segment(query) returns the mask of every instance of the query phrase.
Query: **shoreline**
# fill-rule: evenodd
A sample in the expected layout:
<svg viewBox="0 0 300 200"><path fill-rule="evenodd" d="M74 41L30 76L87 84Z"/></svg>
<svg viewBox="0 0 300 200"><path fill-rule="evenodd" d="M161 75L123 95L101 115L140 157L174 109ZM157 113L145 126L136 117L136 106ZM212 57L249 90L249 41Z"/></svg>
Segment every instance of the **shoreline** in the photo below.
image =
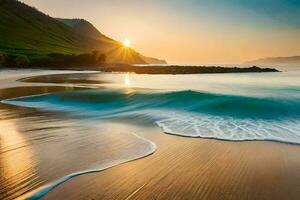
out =
<svg viewBox="0 0 300 200"><path fill-rule="evenodd" d="M121 164L97 173L90 174L75 177L49 192L43 199L125 199L204 199L295 199L299 198L297 184L300 180L300 174L298 170L300 166L300 160L297 156L300 152L300 148L296 145L265 141L248 141L238 142L175 136L163 133L158 127L152 128L129 124L116 123L113 127L118 130L126 130L126 132L133 133L154 143L158 146L157 152L148 157L130 162ZM21 82L25 89L31 84L32 88L46 87L42 84ZM47 84L50 88L57 87L62 84Z"/></svg>
<svg viewBox="0 0 300 200"><path fill-rule="evenodd" d="M131 134L133 135L137 138L141 139L142 141L147 142L151 145L151 149L147 152L144 153L144 155L140 155L135 157L123 160L117 160L107 164L101 165L96 168L92 169L87 169L69 174L64 176L45 185L43 185L36 189L18 197L17 199L22 200L22 199L35 200L41 199L53 190L63 184L73 179L74 178L85 175L95 173L99 173L114 167L139 160L145 158L154 154L157 149L157 148L156 144L151 141L141 137L141 136L135 134Z"/></svg>
<svg viewBox="0 0 300 200"><path fill-rule="evenodd" d="M300 160L294 157L300 152L299 146L294 145L263 141L239 142L234 142L205 139L176 137L162 133L158 128L150 128L141 135L154 142L158 145L158 149L156 153L146 158L112 168L99 173L91 174L73 179L50 192L44 199L86 199L86 197L93 199L140 199L230 199L284 199L298 199L298 188L297 183L300 179L300 174L297 169L300 165ZM140 132L145 129L139 127L133 127L136 132ZM78 189L72 192L72 188ZM286 170L290 173L285 174Z"/></svg>
<svg viewBox="0 0 300 200"><path fill-rule="evenodd" d="M107 163L105 162L94 168L86 168L80 171L77 171L70 174L67 174L57 179L42 185L19 196L15 199L30 199L35 200L43 198L45 195L55 188L68 181L76 177L91 173L101 172L113 167L144 158L151 155L155 153L157 147L155 143L142 137L137 134L131 133L127 133L129 134L141 143L145 143L145 152L138 152L124 159L113 160ZM4 108L16 107L16 109L29 109L20 105L15 105L5 102L13 99L17 99L31 96L40 96L56 92L69 90L65 84L56 84L48 83L50 84L44 83L25 82L22 80L29 78L45 75L45 72L42 73L38 72L31 72L25 77L22 75L18 75L7 78L13 86L13 82L17 82L21 85L4 88L0 88L0 95L1 93L0 102L0 112ZM46 75L52 74L57 75L75 75L81 72L71 71L65 71L60 73L56 72L53 73L51 72ZM75 84L74 86L69 88L72 90L82 89L80 86ZM6 122L5 116L0 122ZM98 130L97 126L89 128ZM12 91L17 91L16 93L14 92L11 96ZM6 152L0 152L1 154ZM86 89L90 89L85 87L84 87Z"/></svg>

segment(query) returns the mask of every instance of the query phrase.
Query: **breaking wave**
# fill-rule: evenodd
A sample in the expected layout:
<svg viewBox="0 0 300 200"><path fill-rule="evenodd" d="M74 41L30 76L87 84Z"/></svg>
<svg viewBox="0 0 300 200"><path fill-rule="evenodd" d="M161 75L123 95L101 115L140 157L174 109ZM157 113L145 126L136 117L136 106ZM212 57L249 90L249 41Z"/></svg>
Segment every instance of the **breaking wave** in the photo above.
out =
<svg viewBox="0 0 300 200"><path fill-rule="evenodd" d="M194 137L213 138L225 140L239 141L250 140L267 140L291 143L300 144L300 100L296 98L289 98L253 97L206 93L188 90L183 91L163 92L139 90L91 89L92 90L73 91L5 100L4 103L24 106L38 108L50 111L66 111L77 117L85 116L90 119L125 117L132 120L141 119L151 120L160 127L167 133L183 136Z"/></svg>

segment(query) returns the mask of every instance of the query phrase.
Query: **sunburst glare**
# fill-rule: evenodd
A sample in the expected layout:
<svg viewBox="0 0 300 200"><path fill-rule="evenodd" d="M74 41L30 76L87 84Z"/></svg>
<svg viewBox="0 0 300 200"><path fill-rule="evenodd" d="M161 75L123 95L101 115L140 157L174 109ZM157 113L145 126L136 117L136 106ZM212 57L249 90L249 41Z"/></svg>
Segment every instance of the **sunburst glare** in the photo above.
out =
<svg viewBox="0 0 300 200"><path fill-rule="evenodd" d="M126 39L123 41L123 46L127 48L128 48L132 45L131 44L130 40Z"/></svg>

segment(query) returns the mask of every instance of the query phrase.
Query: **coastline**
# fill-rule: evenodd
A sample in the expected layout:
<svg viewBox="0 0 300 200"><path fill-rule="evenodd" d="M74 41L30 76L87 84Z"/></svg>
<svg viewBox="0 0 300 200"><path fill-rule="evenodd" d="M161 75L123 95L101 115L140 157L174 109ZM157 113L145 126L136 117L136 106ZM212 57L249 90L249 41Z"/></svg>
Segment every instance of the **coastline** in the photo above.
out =
<svg viewBox="0 0 300 200"><path fill-rule="evenodd" d="M298 199L300 175L299 171L300 161L297 156L300 152L299 146L295 145L264 141L238 142L232 142L210 139L203 139L187 137L179 137L165 134L158 128L147 128L134 124L127 124L117 123L110 126L117 130L125 130L155 143L158 147L156 153L142 159L116 166L99 173L88 174L74 178L50 191L43 199L149 199L153 198L158 199L286 199ZM69 84L48 84L21 82L14 85L13 80L20 80L14 76L8 84L12 84L10 91L18 84L23 85L22 94L17 89L13 95L27 96L45 92L64 91ZM75 84L69 89L76 89ZM33 90L28 89L30 84Z"/></svg>
<svg viewBox="0 0 300 200"><path fill-rule="evenodd" d="M84 73L77 71L30 71L24 74L16 74L9 72L5 78L1 76L0 83L5 82L0 89L0 109L1 117L0 122L1 126L7 130L8 134L17 135L28 134L28 130L21 128L15 131L15 121L23 120L22 115L27 115L28 111L32 118L47 118L56 113L39 112L34 109L28 109L22 106L7 104L6 101L10 99L17 99L26 96L39 96L52 93L72 90L85 89L89 89L89 87L82 86L80 83L68 83L26 82L24 80L45 75L63 75L63 76L95 73L91 72ZM120 134L117 130L113 133L108 133L108 137L114 137L120 141L115 141L116 144L123 140L127 141L117 146L118 150L112 150L112 159L110 162L109 153L104 160L96 161L101 163L89 167L90 163L86 163L88 166L72 171L68 174L68 170L57 177L42 184L40 183L26 183L24 179L24 186L18 179L15 184L21 184L20 190L11 195L8 188L13 186L6 185L6 181L1 179L1 183L5 187L1 189L0 198L9 199L30 199L34 200L43 198L49 192L55 188L75 177L91 173L101 172L115 166L141 159L155 153L157 147L155 143L142 137L137 134L125 132L118 136L113 136ZM3 162L9 167L11 161L6 161L7 152L24 151L22 146L15 149L20 141L11 141L11 147L6 145L4 141L0 150L0 154L4 158L4 162L0 158L0 165ZM52 130L51 123L47 123L36 130L42 134L47 134L47 129ZM26 172L21 167L18 172L14 172L15 170L8 172L4 168L4 173L12 173L13 177ZM91 131L100 131L104 128L91 125L83 129ZM61 122L53 128L58 130L64 127L64 119L55 119ZM27 122L31 129L34 130L34 122ZM74 128L74 132L82 132L74 125L70 126ZM37 178L32 174L27 176L32 177L33 181ZM64 168L72 168L63 163ZM119 157L114 155L119 151ZM99 146L106 146L100 142ZM26 189L27 184L31 189ZM74 134L72 130L68 132ZM12 178L8 176L8 181ZM1 138L5 136L0 134ZM129 154L130 148L133 148ZM83 155L89 158L89 155ZM19 126L22 127L26 124Z"/></svg>

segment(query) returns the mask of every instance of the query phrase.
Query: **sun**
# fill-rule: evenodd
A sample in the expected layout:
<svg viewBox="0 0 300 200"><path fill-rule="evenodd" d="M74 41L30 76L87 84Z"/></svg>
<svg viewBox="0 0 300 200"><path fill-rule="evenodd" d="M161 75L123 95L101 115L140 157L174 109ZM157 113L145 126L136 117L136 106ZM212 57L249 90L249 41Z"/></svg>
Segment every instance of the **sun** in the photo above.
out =
<svg viewBox="0 0 300 200"><path fill-rule="evenodd" d="M126 39L123 41L123 46L127 48L131 46L131 44L130 40Z"/></svg>

